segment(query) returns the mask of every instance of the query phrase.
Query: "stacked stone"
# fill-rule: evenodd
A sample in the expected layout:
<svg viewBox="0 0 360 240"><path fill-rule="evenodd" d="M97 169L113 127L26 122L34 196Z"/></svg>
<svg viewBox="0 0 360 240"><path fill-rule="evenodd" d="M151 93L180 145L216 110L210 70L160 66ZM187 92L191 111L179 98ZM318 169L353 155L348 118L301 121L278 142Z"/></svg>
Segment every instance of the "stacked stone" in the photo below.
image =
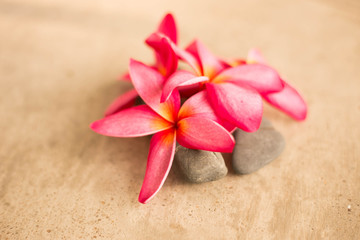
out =
<svg viewBox="0 0 360 240"><path fill-rule="evenodd" d="M235 173L240 174L248 174L256 171L268 164L280 156L285 147L285 142L284 138L273 126L269 120L263 118L261 125L258 131L250 133L237 129L234 133L236 144L232 156L232 166ZM224 159L220 153L198 150L189 149L181 146L177 146L175 157L175 161L178 165L185 178L189 181L195 183L200 183L218 180L226 176L228 171Z"/></svg>

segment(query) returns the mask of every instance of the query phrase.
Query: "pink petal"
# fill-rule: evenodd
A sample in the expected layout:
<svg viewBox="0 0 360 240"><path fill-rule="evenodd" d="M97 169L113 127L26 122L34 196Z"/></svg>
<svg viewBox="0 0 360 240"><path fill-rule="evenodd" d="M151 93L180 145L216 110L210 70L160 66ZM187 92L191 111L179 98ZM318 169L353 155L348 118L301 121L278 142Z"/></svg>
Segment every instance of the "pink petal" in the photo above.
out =
<svg viewBox="0 0 360 240"><path fill-rule="evenodd" d="M178 70L167 79L164 85L163 91L161 99L161 102L168 100L174 89L180 86L189 86L191 85L210 80L206 77L202 76L203 77L198 77L192 73L189 72L184 70Z"/></svg>
<svg viewBox="0 0 360 240"><path fill-rule="evenodd" d="M254 49L250 49L248 53L247 59L247 63L255 63L266 64L266 62L261 52L257 49L253 48Z"/></svg>
<svg viewBox="0 0 360 240"><path fill-rule="evenodd" d="M207 118L216 122L223 126L226 129L230 132L236 127L232 124L219 117L214 111L209 101L207 92L208 91L204 90L199 92L192 96L184 102L180 109L178 118L179 120L190 117L198 117Z"/></svg>
<svg viewBox="0 0 360 240"><path fill-rule="evenodd" d="M224 69L224 66L221 61L208 50L200 41L196 40L194 42L189 45L186 49L186 51L190 52L193 56L195 56L201 64L203 76L204 75L208 77L211 78L213 77L223 69Z"/></svg>
<svg viewBox="0 0 360 240"><path fill-rule="evenodd" d="M160 42L162 38L166 38L169 42L173 50L178 57L179 58L187 63L191 67L192 67L196 74L200 76L202 75L202 71L200 63L193 55L177 46L170 38L163 34L159 33L153 33L146 39L146 43L151 46L154 47L155 44Z"/></svg>
<svg viewBox="0 0 360 240"><path fill-rule="evenodd" d="M135 103L135 101L138 96L138 94L135 89L132 89L121 95L112 102L108 107L105 112L105 116L108 116L117 112L125 108L128 108L134 105Z"/></svg>
<svg viewBox="0 0 360 240"><path fill-rule="evenodd" d="M202 75L202 71L200 63L193 55L177 46L175 43L171 42L170 43L170 44L175 53L179 58L187 63L195 72L198 76L200 76ZM152 36L155 37L159 37L159 35L158 34L154 34L158 36Z"/></svg>
<svg viewBox="0 0 360 240"><path fill-rule="evenodd" d="M178 58L174 51L173 50L170 44L170 40L168 38L162 37L158 37L158 35L152 34L147 40L146 38L146 43L154 49L156 58L156 68L162 75L166 77L170 76L173 72L175 72L178 66Z"/></svg>
<svg viewBox="0 0 360 240"><path fill-rule="evenodd" d="M245 131L250 132L256 131L259 127L261 122L263 109L262 101L261 97L256 90L246 85L241 86L230 83L221 83L217 84L207 83L206 86L211 105L212 105L216 113L221 117Z"/></svg>
<svg viewBox="0 0 360 240"><path fill-rule="evenodd" d="M131 59L129 67L130 75L134 86L136 90L140 96L144 101L150 107L156 112L167 120L173 122L177 119L177 115L180 107L180 96L177 90L173 92L169 99L165 103L160 103L164 81L164 77L158 72L150 67L147 66L140 62Z"/></svg>
<svg viewBox="0 0 360 240"><path fill-rule="evenodd" d="M119 77L119 81L120 80L131 82L130 76L128 72L125 73Z"/></svg>
<svg viewBox="0 0 360 240"><path fill-rule="evenodd" d="M100 134L108 136L119 137L135 137L148 135L171 128L173 124L167 121L154 112L152 109L145 105L142 105L130 108L129 108L94 122L90 125L91 129Z"/></svg>
<svg viewBox="0 0 360 240"><path fill-rule="evenodd" d="M269 94L265 94L263 95L264 99L293 118L297 120L302 120L306 119L307 113L307 106L304 100L298 92L294 88L284 81L283 80L284 87L282 91Z"/></svg>
<svg viewBox="0 0 360 240"><path fill-rule="evenodd" d="M139 196L138 200L142 203L146 203L153 198L160 189L164 183L167 176L169 172L173 161L175 150L176 143L175 138L175 129L170 129L158 133L153 136L150 143L150 149L147 162L146 171L142 187Z"/></svg>
<svg viewBox="0 0 360 240"><path fill-rule="evenodd" d="M188 148L219 152L232 152L235 142L233 136L224 128L219 124L211 120L206 118L196 117L189 117L183 119L178 122L177 137L177 141L183 146Z"/></svg>
<svg viewBox="0 0 360 240"><path fill-rule="evenodd" d="M172 14L168 13L163 19L158 28L158 32L162 33L167 36L176 44L177 42L177 30L175 20Z"/></svg>
<svg viewBox="0 0 360 240"><path fill-rule="evenodd" d="M232 81L234 84L238 84L242 85L246 84L252 87L261 93L267 93L271 92L280 91L283 87L283 85L279 75L274 69L265 65L259 64L248 64L244 65L239 65L239 66L226 69L217 76L213 81L214 82Z"/></svg>

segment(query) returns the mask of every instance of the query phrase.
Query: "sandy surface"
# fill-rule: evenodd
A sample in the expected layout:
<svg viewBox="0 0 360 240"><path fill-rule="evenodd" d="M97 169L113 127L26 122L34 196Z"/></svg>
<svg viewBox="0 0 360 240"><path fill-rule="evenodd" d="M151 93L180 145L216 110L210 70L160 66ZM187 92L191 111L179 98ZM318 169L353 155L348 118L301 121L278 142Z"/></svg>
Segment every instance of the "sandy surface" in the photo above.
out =
<svg viewBox="0 0 360 240"><path fill-rule="evenodd" d="M299 1L230 1L159 1L78 1L2 0L0 4L0 130L0 239L274 239L358 239L360 234L360 127L360 4L357 0L333 1L311 0ZM91 122L101 117L106 106L119 94L130 88L130 84L116 82L116 77L126 69L130 57L151 63L152 54L143 43L143 39L154 29L165 12L170 10L175 14L180 30L180 45L184 46L194 37L200 38L214 53L226 57L245 56L248 49L255 46L262 49L269 62L279 70L285 78L302 92L309 105L308 121L298 123L267 106L264 114L285 137L287 145L281 157L256 173L245 176L236 176L230 168L226 177L218 181L195 185L184 182L177 169L173 168L163 188L149 204L141 205L137 200L145 170L149 138L125 139L110 138L95 134L87 127Z"/></svg>

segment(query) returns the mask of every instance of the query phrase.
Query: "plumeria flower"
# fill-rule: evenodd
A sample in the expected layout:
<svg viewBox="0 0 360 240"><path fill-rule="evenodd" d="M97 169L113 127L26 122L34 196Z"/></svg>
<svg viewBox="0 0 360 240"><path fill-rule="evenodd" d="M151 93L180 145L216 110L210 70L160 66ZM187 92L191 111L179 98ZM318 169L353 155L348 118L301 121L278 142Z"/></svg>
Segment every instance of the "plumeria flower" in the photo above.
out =
<svg viewBox="0 0 360 240"><path fill-rule="evenodd" d="M230 66L216 57L201 43L196 40L184 50L181 49L174 44L171 45L178 56L192 67L193 72L183 70L178 71L171 75L165 83L162 96L161 101L166 101L174 90L178 87L189 86L200 83L202 88L206 91L212 106L215 111L219 116L242 130L250 132L256 131L259 127L262 119L263 108L261 94L267 94L282 90L284 86L277 72L272 68L263 64L246 64L233 67ZM153 34L151 37L158 40L166 37L159 34Z"/></svg>
<svg viewBox="0 0 360 240"><path fill-rule="evenodd" d="M103 135L117 137L136 137L154 134L150 142L150 148L147 163L146 171L139 197L139 202L146 203L157 193L164 183L172 164L175 152L176 142L185 147L189 148L220 152L232 152L235 143L232 135L222 126L216 121L217 117L206 100L207 97L201 92L188 99L180 108L180 97L179 92L175 89L170 95L166 101L160 104L160 100L162 93L162 87L166 78L157 71L135 60L130 60L129 70L132 81L137 92L147 105L131 107L92 123L91 128L96 132Z"/></svg>
<svg viewBox="0 0 360 240"><path fill-rule="evenodd" d="M281 78L281 81L284 87L281 91L270 93L263 93L262 96L265 100L277 108L296 120L300 121L306 119L307 113L307 106L304 100L296 89L294 88L288 83ZM260 51L256 49L251 49L249 52L246 60L237 60L232 63L233 66L238 66L244 64L254 64L258 63L262 64L267 65L266 61Z"/></svg>
<svg viewBox="0 0 360 240"><path fill-rule="evenodd" d="M161 34L167 38L163 38L156 42L150 42L146 41L148 45L154 49L155 59L155 63L152 68L160 72L163 76L168 77L177 70L178 64L178 58L171 46L169 41L175 44L177 43L177 30L175 21L173 15L169 13L163 19L160 23L155 33ZM137 92L133 88L118 97L109 105L105 112L105 116L108 116L128 107L133 106L138 96ZM124 80L131 81L130 75L127 73L120 78Z"/></svg>

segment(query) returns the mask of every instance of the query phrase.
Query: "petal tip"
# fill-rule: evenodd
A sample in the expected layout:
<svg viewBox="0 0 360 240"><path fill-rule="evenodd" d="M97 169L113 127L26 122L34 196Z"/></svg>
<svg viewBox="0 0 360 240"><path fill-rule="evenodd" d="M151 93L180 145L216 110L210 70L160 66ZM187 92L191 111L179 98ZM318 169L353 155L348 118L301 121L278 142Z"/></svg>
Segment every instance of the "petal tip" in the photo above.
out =
<svg viewBox="0 0 360 240"><path fill-rule="evenodd" d="M135 65L145 65L143 63L132 58L130 58L129 61L129 67ZM129 71L129 75L131 79L131 71ZM129 70L131 70L130 67Z"/></svg>
<svg viewBox="0 0 360 240"><path fill-rule="evenodd" d="M307 109L305 109L303 113L299 114L299 116L295 117L295 120L299 121L303 121L306 120L307 116Z"/></svg>
<svg viewBox="0 0 360 240"><path fill-rule="evenodd" d="M129 61L129 65L131 65L136 62L138 62L132 58L130 58Z"/></svg>
<svg viewBox="0 0 360 240"><path fill-rule="evenodd" d="M100 121L96 121L92 122L89 126L90 128L91 129L96 132L96 130L99 124L97 123Z"/></svg>
<svg viewBox="0 0 360 240"><path fill-rule="evenodd" d="M171 12L167 12L165 16L164 15L164 19L172 18L174 21L174 17L172 13Z"/></svg>
<svg viewBox="0 0 360 240"><path fill-rule="evenodd" d="M232 145L229 145L228 148L224 149L223 152L226 153L232 153L234 149L235 145L235 141L234 137L230 134L231 139L232 141Z"/></svg>
<svg viewBox="0 0 360 240"><path fill-rule="evenodd" d="M142 195L140 191L140 194L138 198L138 201L142 204L146 204L147 203L149 199L143 196Z"/></svg>
<svg viewBox="0 0 360 240"><path fill-rule="evenodd" d="M259 129L260 125L261 120L258 125L257 122L254 126L250 126L245 128L245 127L241 130L243 130L250 133L255 132Z"/></svg>

